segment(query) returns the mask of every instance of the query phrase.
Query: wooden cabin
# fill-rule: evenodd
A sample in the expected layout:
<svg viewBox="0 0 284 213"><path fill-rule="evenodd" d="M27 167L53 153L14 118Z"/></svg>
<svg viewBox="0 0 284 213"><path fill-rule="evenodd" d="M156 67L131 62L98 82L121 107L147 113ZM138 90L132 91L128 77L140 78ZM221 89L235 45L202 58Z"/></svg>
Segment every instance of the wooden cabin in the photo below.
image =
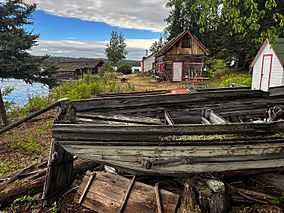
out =
<svg viewBox="0 0 284 213"><path fill-rule="evenodd" d="M183 81L187 79L192 79L195 77L203 75L202 70L205 57L209 55L209 51L190 31L185 31L179 35L166 44L160 51L155 54L155 70L157 74L166 80L175 81Z"/></svg>
<svg viewBox="0 0 284 213"><path fill-rule="evenodd" d="M151 55L144 57L143 58L141 64L142 72L147 72L151 71L155 69L155 53L152 53Z"/></svg>
<svg viewBox="0 0 284 213"><path fill-rule="evenodd" d="M85 61L67 62L60 62L56 65L58 65L57 77L58 81L68 81L78 79L82 77L87 74L97 74L99 69L104 63L102 60L93 60L89 61Z"/></svg>
<svg viewBox="0 0 284 213"><path fill-rule="evenodd" d="M283 69L284 61L284 38L279 38L273 47L269 42L269 39L266 39L260 48L253 61L250 66L252 70L253 75L252 76L252 90L259 90L268 91L272 87L284 86L284 67Z"/></svg>

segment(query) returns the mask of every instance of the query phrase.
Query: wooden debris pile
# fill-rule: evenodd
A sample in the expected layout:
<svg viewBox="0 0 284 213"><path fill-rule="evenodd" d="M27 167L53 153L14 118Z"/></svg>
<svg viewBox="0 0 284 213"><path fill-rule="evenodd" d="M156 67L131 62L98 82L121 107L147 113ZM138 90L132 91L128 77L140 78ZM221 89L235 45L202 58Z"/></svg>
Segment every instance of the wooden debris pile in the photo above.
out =
<svg viewBox="0 0 284 213"><path fill-rule="evenodd" d="M73 101L62 107L61 112L52 130L53 140L49 159L42 167L28 168L0 182L0 202L3 207L15 198L27 193L35 194L41 191L40 195L45 205L50 205L58 194L64 195L72 193L75 203L96 212L177 212L181 213L192 212L196 213L255 212L282 212L284 201L284 180L283 176L284 160L284 109L284 95L283 88L278 88L270 92L252 91L245 88L234 88L232 89L204 90L190 94L170 95L162 91L158 93L138 94L134 96L123 95L119 96L106 95L95 99L79 101ZM110 165L115 174L101 170ZM22 182L15 187L15 180ZM79 172L86 175L78 177ZM85 158L90 160L80 160Z"/></svg>
<svg viewBox="0 0 284 213"><path fill-rule="evenodd" d="M45 161L39 165L37 164L31 165L31 166L19 171L14 174L7 176L1 177L0 184L0 211L5 207L11 204L17 198L22 197L27 195L29 196L33 196L38 194L41 199L47 172L48 170L47 161ZM81 159L75 160L74 158L74 165L72 173L72 183L76 175L86 171L86 170L91 169L98 165L97 163L91 160L85 159ZM64 176L64 174L61 175Z"/></svg>

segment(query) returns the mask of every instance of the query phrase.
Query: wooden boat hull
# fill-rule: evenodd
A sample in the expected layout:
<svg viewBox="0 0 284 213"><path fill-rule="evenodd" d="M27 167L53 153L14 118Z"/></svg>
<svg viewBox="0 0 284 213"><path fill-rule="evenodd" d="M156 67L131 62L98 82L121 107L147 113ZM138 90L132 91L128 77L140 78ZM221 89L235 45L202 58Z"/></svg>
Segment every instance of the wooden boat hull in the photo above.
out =
<svg viewBox="0 0 284 213"><path fill-rule="evenodd" d="M284 122L275 122L268 124L253 124L249 123L237 124L211 125L198 125L164 126L101 126L93 125L65 124L55 125L53 129L53 136L56 142L69 152L73 154L81 157L93 159L101 163L138 174L182 176L199 173L222 173L229 175L237 172L244 173L269 169L269 170L284 167L284 136L282 132L284 126Z"/></svg>

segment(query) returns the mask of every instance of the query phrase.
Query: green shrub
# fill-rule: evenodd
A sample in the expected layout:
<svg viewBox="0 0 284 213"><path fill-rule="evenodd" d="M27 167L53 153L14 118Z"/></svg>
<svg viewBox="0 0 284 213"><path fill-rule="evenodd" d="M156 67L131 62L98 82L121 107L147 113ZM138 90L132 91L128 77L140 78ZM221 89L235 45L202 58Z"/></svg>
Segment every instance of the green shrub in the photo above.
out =
<svg viewBox="0 0 284 213"><path fill-rule="evenodd" d="M21 116L24 116L30 113L43 108L56 101L63 98L68 98L71 100L75 100L86 99L96 95L100 93L115 92L123 92L132 91L135 89L132 85L128 85L128 87L122 87L120 86L117 73L109 70L114 70L108 67L106 64L104 69L109 71L99 73L98 75L89 75L85 76L81 79L68 82L66 82L52 89L47 97L35 97L30 100L23 108L15 110L14 114Z"/></svg>
<svg viewBox="0 0 284 213"><path fill-rule="evenodd" d="M104 63L102 67L100 67L98 72L99 74L110 73L115 71L112 66L107 63Z"/></svg>
<svg viewBox="0 0 284 213"><path fill-rule="evenodd" d="M241 85L250 86L252 82L252 78L251 75L245 74L232 74L230 75L226 75L222 77L221 76L221 80L220 87L228 87L232 84L237 84Z"/></svg>
<svg viewBox="0 0 284 213"><path fill-rule="evenodd" d="M244 70L240 70L235 68L230 68L226 67L226 64L224 60L215 58L208 58L205 63L206 68L210 78L210 82L213 83L215 82L218 85L223 76L232 75L248 74L248 71Z"/></svg>
<svg viewBox="0 0 284 213"><path fill-rule="evenodd" d="M117 72L120 72L126 75L129 74L133 73L132 72L132 66L128 64L122 64L119 68L118 66Z"/></svg>

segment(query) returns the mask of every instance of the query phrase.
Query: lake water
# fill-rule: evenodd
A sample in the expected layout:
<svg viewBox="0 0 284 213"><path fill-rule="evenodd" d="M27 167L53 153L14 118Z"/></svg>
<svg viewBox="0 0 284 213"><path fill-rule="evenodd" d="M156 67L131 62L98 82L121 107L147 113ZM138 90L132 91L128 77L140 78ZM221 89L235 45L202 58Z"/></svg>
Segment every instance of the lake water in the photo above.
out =
<svg viewBox="0 0 284 213"><path fill-rule="evenodd" d="M39 96L43 97L48 95L49 91L48 87L43 85L44 84L36 83L32 84L27 84L23 81L22 80L10 79L1 81L1 78L0 80L0 88L4 88L9 86L13 88L14 89L11 94L7 95L9 96L4 96L4 101L10 101L14 102L17 106L22 106L26 104L29 100L30 98L35 96Z"/></svg>

